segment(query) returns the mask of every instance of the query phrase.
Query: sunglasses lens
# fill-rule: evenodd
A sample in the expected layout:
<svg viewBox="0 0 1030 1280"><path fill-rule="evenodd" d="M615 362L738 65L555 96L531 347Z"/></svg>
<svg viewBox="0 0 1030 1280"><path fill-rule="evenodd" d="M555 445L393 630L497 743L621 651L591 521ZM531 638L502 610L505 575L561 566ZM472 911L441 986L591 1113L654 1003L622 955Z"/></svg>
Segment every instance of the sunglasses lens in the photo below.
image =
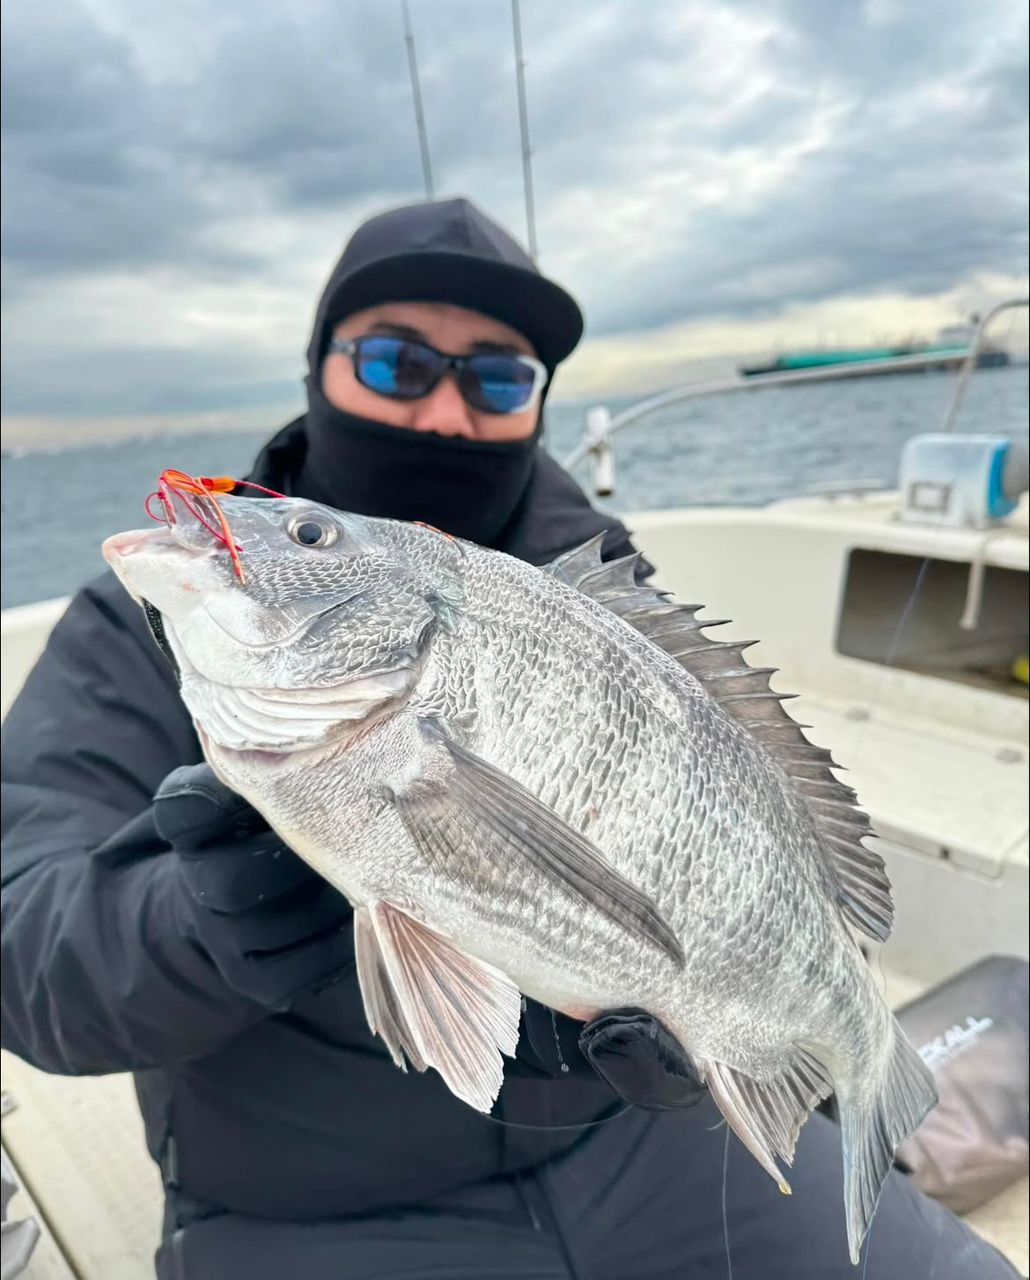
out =
<svg viewBox="0 0 1030 1280"><path fill-rule="evenodd" d="M533 366L515 356L499 355L476 355L468 361L463 371L461 382L463 393L471 406L482 411L495 414L510 414L525 409L532 402L537 386L537 375Z"/></svg>
<svg viewBox="0 0 1030 1280"><path fill-rule="evenodd" d="M360 339L356 345L355 370L359 381L367 388L381 395L402 400L417 399L427 394L441 375L442 363L433 351L418 344L401 339L383 336Z"/></svg>

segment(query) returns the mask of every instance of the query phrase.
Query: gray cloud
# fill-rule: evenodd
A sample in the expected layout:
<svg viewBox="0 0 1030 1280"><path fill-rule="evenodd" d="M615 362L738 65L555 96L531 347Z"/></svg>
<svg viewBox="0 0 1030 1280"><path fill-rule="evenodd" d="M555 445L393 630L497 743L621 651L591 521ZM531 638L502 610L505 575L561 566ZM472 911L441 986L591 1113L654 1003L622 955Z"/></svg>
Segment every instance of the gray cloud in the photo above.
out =
<svg viewBox="0 0 1030 1280"><path fill-rule="evenodd" d="M522 0L543 262L582 296L594 334L621 333L699 317L765 315L788 303L877 290L932 294L981 272L1026 271L1027 55L1025 21L1009 0L875 0L827 5L818 0L568 1ZM197 290L266 288L300 317L309 314L316 286L313 261L327 267L358 212L420 196L421 182L398 6L325 0L290 11L272 0L183 1L170 11L117 0L11 0L4 46L4 151L5 407L67 413L80 396L83 412L150 407L164 394L200 407L225 403L248 378L278 395L295 375L304 336L253 352L224 335L125 349L114 321L90 333L89 303L110 276L138 276L141 314L122 317L123 328L146 326L146 282L163 308L187 310ZM412 0L437 189L464 192L523 233L509 6L504 0ZM76 378L59 388L37 345L48 320Z"/></svg>

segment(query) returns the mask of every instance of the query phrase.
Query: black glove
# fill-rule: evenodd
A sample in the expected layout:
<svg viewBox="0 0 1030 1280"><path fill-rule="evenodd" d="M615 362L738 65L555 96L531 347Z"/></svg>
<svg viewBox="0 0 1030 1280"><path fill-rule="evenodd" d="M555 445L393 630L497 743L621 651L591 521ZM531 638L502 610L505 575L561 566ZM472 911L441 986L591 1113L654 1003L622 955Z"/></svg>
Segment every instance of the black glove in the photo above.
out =
<svg viewBox="0 0 1030 1280"><path fill-rule="evenodd" d="M650 1109L663 1110L692 1106L703 1098L706 1093L681 1045L651 1014L639 1009L621 1009L605 1012L586 1025L573 1021L532 1000L526 1000L516 1058L522 1066L550 1076L573 1075L580 1078L596 1073L618 1094L631 1104Z"/></svg>
<svg viewBox="0 0 1030 1280"><path fill-rule="evenodd" d="M579 1039L580 1051L599 1075L628 1102L652 1110L666 1110L693 1106L702 1099L707 1091L699 1079L688 1057L678 1042L657 1019L642 1010L629 1008L608 1011L584 1027Z"/></svg>
<svg viewBox="0 0 1030 1280"><path fill-rule="evenodd" d="M181 912L184 931L204 949L229 986L271 1011L287 1008L296 996L328 985L354 965L352 910L344 897L287 847L247 802L223 785L206 764L177 768L162 783L154 800L154 819L158 832L176 853L181 874Z"/></svg>

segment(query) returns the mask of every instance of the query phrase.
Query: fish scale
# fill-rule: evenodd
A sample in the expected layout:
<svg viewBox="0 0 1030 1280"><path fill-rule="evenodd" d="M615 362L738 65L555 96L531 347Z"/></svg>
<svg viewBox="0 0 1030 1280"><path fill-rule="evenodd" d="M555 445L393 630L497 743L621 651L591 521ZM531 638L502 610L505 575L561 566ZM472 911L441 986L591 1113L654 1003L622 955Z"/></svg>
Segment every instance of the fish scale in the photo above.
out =
<svg viewBox="0 0 1030 1280"><path fill-rule="evenodd" d="M895 1147L934 1101L929 1076L878 995L851 928L882 939L890 928L890 894L880 859L863 844L870 824L831 770L833 758L807 741L769 685L770 672L748 667L742 644L713 641L695 606L680 606L635 580L633 559L603 566L596 540L544 570L413 526L343 514L297 500L224 498L224 514L246 561L245 583L223 552L177 524L108 557L130 590L157 610L183 675L182 689L213 768L354 905L358 972L369 1020L399 1065L437 1069L458 1096L488 1111L517 1038L520 991L576 1018L627 1005L651 1011L681 1043L739 1138L785 1190L777 1159L790 1163L799 1124L832 1088L841 1112L848 1245L855 1259ZM298 546L289 533L301 517L325 532L324 547Z"/></svg>

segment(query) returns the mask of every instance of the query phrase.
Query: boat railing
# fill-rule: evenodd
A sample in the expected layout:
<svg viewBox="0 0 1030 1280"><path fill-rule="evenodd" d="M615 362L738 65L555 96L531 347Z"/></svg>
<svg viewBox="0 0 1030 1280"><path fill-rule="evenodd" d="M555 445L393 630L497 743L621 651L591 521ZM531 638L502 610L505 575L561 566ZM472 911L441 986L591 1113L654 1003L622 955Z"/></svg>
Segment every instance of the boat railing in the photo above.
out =
<svg viewBox="0 0 1030 1280"><path fill-rule="evenodd" d="M953 429L979 356L988 327L1002 313L1011 309L1030 306L1030 298L1009 298L992 308L979 320L974 337L967 351L946 354L929 352L850 363L846 365L770 372L744 376L740 374L685 384L653 395L615 414L602 404L586 409L584 438L561 462L569 471L589 458L593 464L594 489L597 496L606 497L614 493L615 477L612 438L623 429L673 405L708 397L780 387L849 379L882 372L917 371L949 365L959 369L959 379L941 431L949 432Z"/></svg>
<svg viewBox="0 0 1030 1280"><path fill-rule="evenodd" d="M972 342L960 369L958 383L941 429L943 433L949 433L953 430L981 351L987 329L1000 314L1012 309L1030 306L1030 299L1023 297L1004 300L986 312L978 322Z"/></svg>

